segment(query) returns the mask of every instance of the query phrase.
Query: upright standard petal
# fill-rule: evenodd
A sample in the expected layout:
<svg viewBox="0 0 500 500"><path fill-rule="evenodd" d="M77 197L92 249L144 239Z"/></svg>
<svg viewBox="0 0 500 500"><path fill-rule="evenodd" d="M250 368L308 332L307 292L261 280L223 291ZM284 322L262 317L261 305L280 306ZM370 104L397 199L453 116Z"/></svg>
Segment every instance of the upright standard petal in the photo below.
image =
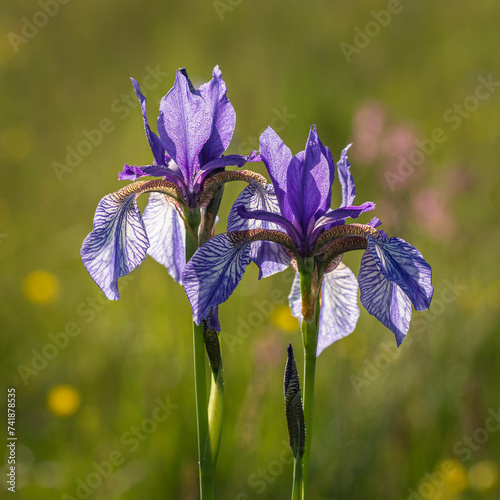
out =
<svg viewBox="0 0 500 500"><path fill-rule="evenodd" d="M381 273L372 253L369 248L364 252L361 262L361 266L358 278L360 290L360 299L362 304L369 313L373 315L395 334L398 347L404 339L409 328L411 317L412 309L410 300L400 287Z"/></svg>
<svg viewBox="0 0 500 500"><path fill-rule="evenodd" d="M272 128L268 127L261 135L259 139L260 148L259 152L271 178L274 187L281 213L287 219L291 220L292 214L289 206L285 199L287 191L287 169L292 159L292 155L290 150Z"/></svg>
<svg viewBox="0 0 500 500"><path fill-rule="evenodd" d="M392 237L388 239L382 238L373 238L368 235L368 248L380 272L387 279L397 284L409 298L413 304L416 310L425 310L429 308L433 293L433 289L431 277L431 267L424 259L419 251L408 243L400 238Z"/></svg>
<svg viewBox="0 0 500 500"><path fill-rule="evenodd" d="M151 193L143 217L150 246L147 253L158 262L166 267L171 277L177 282L182 284L182 275L185 265L185 234L186 232L184 223L174 206L172 201L166 196L160 193Z"/></svg>
<svg viewBox="0 0 500 500"><path fill-rule="evenodd" d="M227 89L218 66L213 69L213 76L212 80L201 86L198 91L206 103L212 115L212 128L210 136L203 148L200 154L200 163L203 165L221 156L229 145L234 131L236 119L236 114L232 105L227 97Z"/></svg>
<svg viewBox="0 0 500 500"><path fill-rule="evenodd" d="M145 259L149 243L144 223L136 203L137 193L130 193L125 189L106 196L101 200L97 208L94 219L94 228L84 241L81 250L81 255L83 263L90 275L102 290L109 300L119 300L118 279L128 274Z"/></svg>
<svg viewBox="0 0 500 500"><path fill-rule="evenodd" d="M238 197L235 202L230 212L228 219L228 231L234 231L264 228L262 229L282 230L281 226L269 221L243 217L239 213L240 207L244 208L247 212L266 212L276 216L280 216L279 209L274 189L272 185L263 186L255 182L246 187ZM259 279L260 279L285 270L289 266L291 259L287 252L277 243L265 241L257 241L251 244L250 258L259 268Z"/></svg>
<svg viewBox="0 0 500 500"><path fill-rule="evenodd" d="M157 165L165 165L165 150L160 140L156 134L151 130L148 124L147 116L146 103L146 99L142 93L139 84L135 79L131 78L132 83L133 85L141 107L143 117L146 136Z"/></svg>
<svg viewBox="0 0 500 500"><path fill-rule="evenodd" d="M336 269L324 275L321 291L321 300L317 352L317 356L330 345L353 332L356 326L359 315L359 308L357 302L358 283L355 276L349 268L341 262ZM297 272L288 299L292 315L302 322L302 309L300 289L300 276Z"/></svg>
<svg viewBox="0 0 500 500"><path fill-rule="evenodd" d="M305 238L310 228L310 224L326 213L330 207L331 199L331 188L334 178L334 163L330 151L321 143L314 125L310 131L305 151L300 153L293 158L288 167L286 184L287 188L286 199L294 217Z"/></svg>
<svg viewBox="0 0 500 500"><path fill-rule="evenodd" d="M194 321L198 324L208 313L211 307L217 306L226 301L240 282L246 268L250 262L250 239L237 240L226 233L215 236L200 247L186 265L183 276L183 284L192 308Z"/></svg>
<svg viewBox="0 0 500 500"><path fill-rule="evenodd" d="M178 70L174 86L160 102L160 115L158 119L158 129L162 143L166 151L179 167L190 190L192 189L194 176L200 165L198 156L211 134L212 128L212 115L207 105L201 96L191 91L188 78Z"/></svg>
<svg viewBox="0 0 500 500"><path fill-rule="evenodd" d="M337 164L337 168L339 180L342 188L342 203L339 207L346 207L353 204L355 198L356 192L354 180L350 170L351 165L348 160L347 151L353 144L349 144L341 153L341 157Z"/></svg>

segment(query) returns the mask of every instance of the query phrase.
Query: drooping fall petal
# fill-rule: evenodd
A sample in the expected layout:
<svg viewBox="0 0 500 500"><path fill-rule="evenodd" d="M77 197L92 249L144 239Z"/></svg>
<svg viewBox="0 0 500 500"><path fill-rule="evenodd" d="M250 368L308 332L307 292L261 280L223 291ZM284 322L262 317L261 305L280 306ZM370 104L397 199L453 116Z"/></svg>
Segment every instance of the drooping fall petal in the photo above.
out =
<svg viewBox="0 0 500 500"><path fill-rule="evenodd" d="M118 192L107 195L99 202L94 219L94 228L84 241L81 250L81 255L83 263L90 275L102 290L109 300L119 300L118 279L128 274L144 260L149 246L149 241L146 233L146 229L136 202L138 194Z"/></svg>

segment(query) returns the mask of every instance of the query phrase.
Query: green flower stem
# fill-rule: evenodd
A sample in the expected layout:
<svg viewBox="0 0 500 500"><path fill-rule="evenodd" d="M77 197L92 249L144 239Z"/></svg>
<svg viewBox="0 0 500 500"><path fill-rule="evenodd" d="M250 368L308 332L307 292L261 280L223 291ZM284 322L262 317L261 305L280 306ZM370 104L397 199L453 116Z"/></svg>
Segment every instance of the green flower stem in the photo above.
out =
<svg viewBox="0 0 500 500"><path fill-rule="evenodd" d="M292 495L292 500L303 500L304 496L303 495L303 466L302 459L299 454L294 460L293 484Z"/></svg>
<svg viewBox="0 0 500 500"><path fill-rule="evenodd" d="M209 424L207 402L207 388L205 344L203 326L199 326L193 322L194 367L197 423L199 469L200 491L200 496L201 500L214 500L214 494L215 464L213 461L213 455L211 451L211 441L209 433ZM197 235L200 222L200 212L198 210L185 213L187 223L191 229L192 233L188 230L186 232L186 262L192 257L198 247L198 242L193 238L193 234Z"/></svg>
<svg viewBox="0 0 500 500"><path fill-rule="evenodd" d="M294 472L293 477L293 481L292 500L303 500L304 496L303 495L303 473L302 469L303 465L302 463L302 459L299 455L295 460Z"/></svg>
<svg viewBox="0 0 500 500"><path fill-rule="evenodd" d="M217 371L212 368L211 388L208 407L209 437L211 445L212 461L213 469L215 475L215 469L219 452L222 432L224 401L224 387L222 363L220 363ZM220 353L220 347L218 343L219 349L219 359L221 360Z"/></svg>
<svg viewBox="0 0 500 500"><path fill-rule="evenodd" d="M304 499L307 485L309 460L310 455L313 417L314 391L317 346L318 340L319 308L319 285L316 277L317 269L299 269L300 275L303 320L301 328L304 352L303 402L305 426L306 430L305 437L305 447L304 454L302 458L302 494Z"/></svg>

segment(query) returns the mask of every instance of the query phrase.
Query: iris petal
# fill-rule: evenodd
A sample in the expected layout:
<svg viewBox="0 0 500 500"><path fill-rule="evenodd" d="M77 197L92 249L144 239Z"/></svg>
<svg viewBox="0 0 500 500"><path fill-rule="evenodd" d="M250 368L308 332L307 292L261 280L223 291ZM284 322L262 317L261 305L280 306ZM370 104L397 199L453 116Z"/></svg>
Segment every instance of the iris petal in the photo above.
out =
<svg viewBox="0 0 500 500"><path fill-rule="evenodd" d="M240 207L244 207L248 212L260 211L279 216L279 209L276 196L272 185L263 186L257 183L252 183L242 191L236 200L230 212L228 219L228 231L235 231L261 228L265 229L282 230L281 226L270 221L241 217L239 211ZM251 244L251 249L250 258L259 268L259 279L260 279L285 270L289 266L291 259L282 246L277 243L265 241L257 241Z"/></svg>
<svg viewBox="0 0 500 500"><path fill-rule="evenodd" d="M321 302L317 354L318 355L326 348L338 340L348 335L353 332L356 326L359 316L358 297L358 283L356 278L352 271L341 262L337 268L324 276L321 292Z"/></svg>
<svg viewBox="0 0 500 500"><path fill-rule="evenodd" d="M232 105L226 95L227 89L218 66L213 69L213 76L212 80L202 85L198 91L210 110L212 117L212 128L211 133L200 154L200 160L201 166L220 156L228 147L234 131L236 118L236 114Z"/></svg>
<svg viewBox="0 0 500 500"><path fill-rule="evenodd" d="M135 79L131 78L136 94L139 100L142 112L143 117L146 136L152 152L156 162L159 165L165 164L165 150L158 136L153 132L151 130L148 124L146 106L146 99L142 93L139 84Z"/></svg>
<svg viewBox="0 0 500 500"><path fill-rule="evenodd" d="M346 218L351 218L355 219L365 212L373 210L376 205L372 202L366 202L360 206L348 206L333 210L329 210L325 215L318 219L314 227L313 239L317 237L321 231L324 231L336 226L345 224Z"/></svg>
<svg viewBox="0 0 500 500"><path fill-rule="evenodd" d="M133 166L126 164L118 176L119 180L136 180L144 176L162 177L177 184L179 188L182 183L182 178L179 173L165 165L150 165L138 167L135 165ZM176 167L173 161L169 161L169 166Z"/></svg>
<svg viewBox="0 0 500 500"><path fill-rule="evenodd" d="M346 207L352 204L354 200L356 195L356 191L353 177L350 170L351 165L348 160L347 151L353 145L350 144L342 151L340 160L337 163L337 169L338 173L339 181L342 187L342 202L341 207Z"/></svg>
<svg viewBox="0 0 500 500"><path fill-rule="evenodd" d="M229 166L234 166L241 167L246 164L250 160L250 156L238 155L227 155L215 159L204 165L202 165L198 173L196 174L193 186L194 191L197 192L200 190L203 183L208 174L213 171L218 169L222 169Z"/></svg>
<svg viewBox="0 0 500 500"><path fill-rule="evenodd" d="M360 298L361 302L368 312L373 315L395 334L398 347L404 339L409 328L412 310L410 300L400 287L385 276L381 271L369 247L364 253L361 262L361 266L358 278L361 293Z"/></svg>
<svg viewBox="0 0 500 500"><path fill-rule="evenodd" d="M316 220L324 214L330 206L331 198L331 186L333 182L335 166L330 151L321 143L314 125L310 131L305 151L300 153L293 158L288 167L287 174L287 189L286 198L294 216L302 230L302 234L306 235L312 219Z"/></svg>
<svg viewBox="0 0 500 500"><path fill-rule="evenodd" d="M199 167L199 160L198 156L211 134L212 128L212 113L201 96L191 91L189 81L183 73L177 71L176 79L173 87L161 101L160 106L160 115L158 119L158 129L162 143L165 149L182 171L186 183L191 191L193 184L193 178Z"/></svg>
<svg viewBox="0 0 500 500"><path fill-rule="evenodd" d="M218 307L212 307L208 310L207 314L204 319L206 320L208 328L215 331L219 332L221 331L221 327L218 316Z"/></svg>
<svg viewBox="0 0 500 500"><path fill-rule="evenodd" d="M287 201L285 200L287 189L287 169L292 159L292 155L290 150L272 128L268 127L261 135L259 139L260 148L259 152L270 176L274 187L281 213L285 217L291 221L292 216L291 211Z"/></svg>
<svg viewBox="0 0 500 500"><path fill-rule="evenodd" d="M118 300L120 296L118 289L118 279L128 274L140 264L146 256L147 250L150 244L146 233L146 229L136 202L138 194L134 193L126 195L122 191L105 196L98 205L94 219L94 228L84 241L81 250L81 255L83 263L90 275L110 300Z"/></svg>
<svg viewBox="0 0 500 500"><path fill-rule="evenodd" d="M388 239L368 237L368 248L380 272L387 279L397 284L409 298L413 304L416 310L425 310L429 308L433 293L433 288L431 278L431 267L424 259L419 251L408 243L400 238L392 237Z"/></svg>
<svg viewBox="0 0 500 500"><path fill-rule="evenodd" d="M226 234L221 234L212 238L199 248L191 259L186 265L183 276L183 284L193 310L193 319L198 324L207 314L211 307L216 306L226 301L240 282L246 268L250 262L250 239L244 239L237 241Z"/></svg>
<svg viewBox="0 0 500 500"><path fill-rule="evenodd" d="M150 244L150 246L147 253L158 262L166 267L171 277L177 282L182 284L182 275L185 265L185 226L183 221L179 214L167 197L160 193L151 193L148 204L145 209L143 218Z"/></svg>
<svg viewBox="0 0 500 500"><path fill-rule="evenodd" d="M338 267L324 276L321 291L321 300L318 337L317 356L325 349L337 341L353 332L359 317L359 309L357 301L358 284L355 276L349 268L341 262ZM289 297L289 303L292 315L302 322L302 308L300 292L300 276L297 272L295 277Z"/></svg>

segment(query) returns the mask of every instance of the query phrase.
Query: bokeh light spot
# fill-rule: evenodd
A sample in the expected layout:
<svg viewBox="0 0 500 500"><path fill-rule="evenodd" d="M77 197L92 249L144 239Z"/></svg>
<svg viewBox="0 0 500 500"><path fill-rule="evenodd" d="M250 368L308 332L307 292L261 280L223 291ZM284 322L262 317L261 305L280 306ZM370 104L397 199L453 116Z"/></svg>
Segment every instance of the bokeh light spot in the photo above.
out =
<svg viewBox="0 0 500 500"><path fill-rule="evenodd" d="M292 316L290 310L288 306L282 305L284 306L277 306L274 310L271 316L271 321L274 325L287 332L294 332L298 331L299 325L297 319Z"/></svg>
<svg viewBox="0 0 500 500"><path fill-rule="evenodd" d="M499 481L499 471L497 466L494 462L488 461L483 461L476 464L469 469L468 473L470 488L473 490L480 492L486 492L496 486Z"/></svg>
<svg viewBox="0 0 500 500"><path fill-rule="evenodd" d="M447 492L454 493L459 493L466 489L468 484L468 479L467 472L464 466L460 461L453 459L449 459L442 461L439 467L441 471L445 474L445 488Z"/></svg>
<svg viewBox="0 0 500 500"><path fill-rule="evenodd" d="M50 412L57 416L64 417L72 415L77 411L80 405L81 398L79 393L73 386L64 384L53 387L49 392L47 396L47 406Z"/></svg>
<svg viewBox="0 0 500 500"><path fill-rule="evenodd" d="M44 303L53 302L58 297L59 291L59 282L56 276L51 272L43 270L36 270L29 274L25 279L23 288L24 294L28 300L34 303Z"/></svg>

